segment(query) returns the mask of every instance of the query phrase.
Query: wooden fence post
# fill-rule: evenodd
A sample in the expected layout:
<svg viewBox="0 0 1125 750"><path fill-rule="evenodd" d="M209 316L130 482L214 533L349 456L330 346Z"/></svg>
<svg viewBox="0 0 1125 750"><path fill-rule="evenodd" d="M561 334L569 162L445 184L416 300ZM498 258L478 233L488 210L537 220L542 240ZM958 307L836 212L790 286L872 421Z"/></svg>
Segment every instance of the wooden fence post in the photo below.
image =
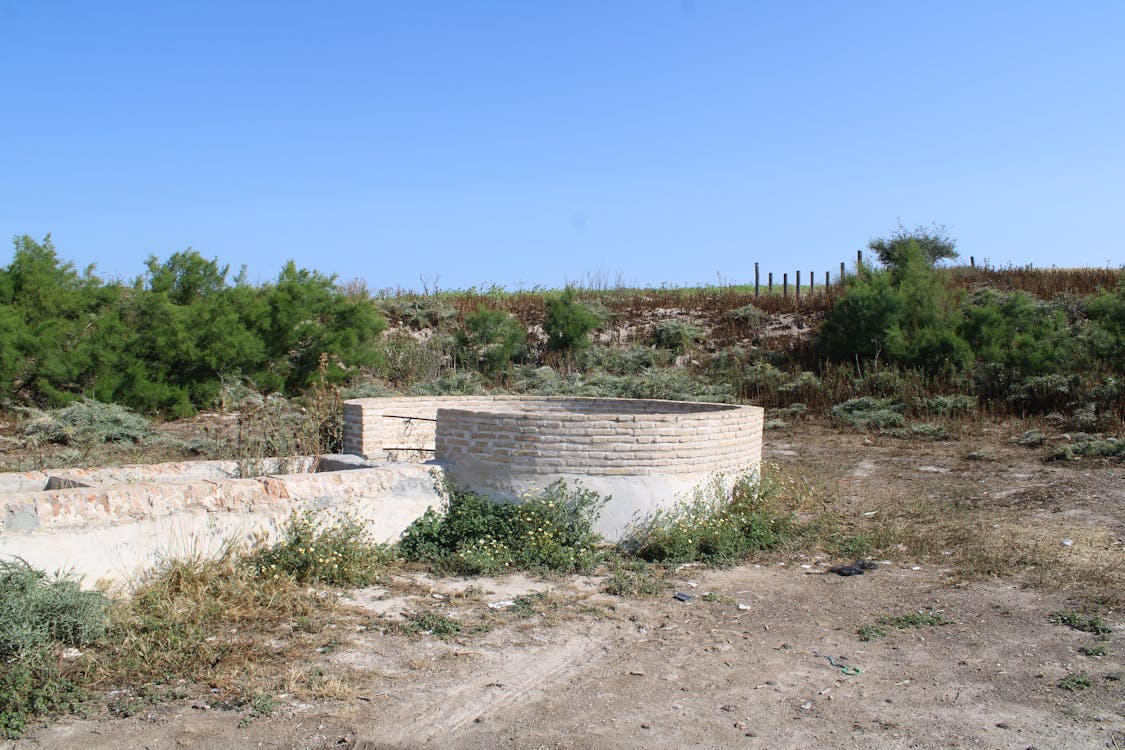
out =
<svg viewBox="0 0 1125 750"><path fill-rule="evenodd" d="M838 281L842 286L844 280L845 274L845 263L841 261L840 265L840 269Z"/></svg>
<svg viewBox="0 0 1125 750"><path fill-rule="evenodd" d="M801 288L801 271L797 269L795 280L795 288L796 302L799 307L800 302Z"/></svg>
<svg viewBox="0 0 1125 750"><path fill-rule="evenodd" d="M769 271L768 276L768 290L772 295L773 283L773 273Z"/></svg>
<svg viewBox="0 0 1125 750"><path fill-rule="evenodd" d="M754 294L756 299L759 295L760 288L759 283L760 278L759 273L759 263L755 261L754 267L755 289Z"/></svg>
<svg viewBox="0 0 1125 750"><path fill-rule="evenodd" d="M783 275L783 299L787 298L788 286L788 275L786 271Z"/></svg>

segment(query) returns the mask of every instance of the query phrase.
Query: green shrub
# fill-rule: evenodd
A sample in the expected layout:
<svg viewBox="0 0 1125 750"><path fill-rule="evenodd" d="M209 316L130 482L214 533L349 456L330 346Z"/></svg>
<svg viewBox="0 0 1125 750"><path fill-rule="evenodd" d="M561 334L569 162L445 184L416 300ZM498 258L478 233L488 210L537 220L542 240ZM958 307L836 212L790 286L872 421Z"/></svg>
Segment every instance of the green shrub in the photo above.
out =
<svg viewBox="0 0 1125 750"><path fill-rule="evenodd" d="M388 317L413 330L438 329L457 318L457 309L440 298L429 296L422 297L388 297L379 300L378 305Z"/></svg>
<svg viewBox="0 0 1125 750"><path fill-rule="evenodd" d="M771 475L758 478L745 477L738 480L727 492L720 481L688 502L671 511L656 513L625 544L644 560L671 564L694 561L717 565L730 565L756 552L775 548L793 533L793 521L775 508L775 499L779 486Z"/></svg>
<svg viewBox="0 0 1125 750"><path fill-rule="evenodd" d="M607 346L593 345L587 352L584 363L587 367L612 375L636 375L652 368L661 367L671 364L671 357L666 353L647 346Z"/></svg>
<svg viewBox="0 0 1125 750"><path fill-rule="evenodd" d="M902 439L912 439L928 441L943 441L951 439L951 435L944 426L930 423L911 424L908 428L901 428L882 430L883 434Z"/></svg>
<svg viewBox="0 0 1125 750"><path fill-rule="evenodd" d="M769 316L764 312L751 303L734 309L729 310L727 314L729 318L749 326L754 326L759 325L767 321Z"/></svg>
<svg viewBox="0 0 1125 750"><path fill-rule="evenodd" d="M913 402L916 411L935 416L952 417L969 415L975 411L977 406L977 399L972 396L962 394L942 395L917 399Z"/></svg>
<svg viewBox="0 0 1125 750"><path fill-rule="evenodd" d="M780 407L769 410L771 415L780 418L801 418L806 416L808 412L808 408L804 403L796 402L784 407Z"/></svg>
<svg viewBox="0 0 1125 750"><path fill-rule="evenodd" d="M356 587L369 585L376 580L381 567L388 557L386 546L374 542L367 523L346 512L330 514L323 511L307 510L291 514L280 541L256 553L252 561L261 576L268 577L291 576L301 583L316 582L330 585Z"/></svg>
<svg viewBox="0 0 1125 750"><path fill-rule="evenodd" d="M704 334L702 330L694 325L676 320L660 321L654 328L652 336L653 344L658 347L679 354L686 351L703 338Z"/></svg>
<svg viewBox="0 0 1125 750"><path fill-rule="evenodd" d="M506 503L469 492L451 491L449 505L443 514L430 509L406 530L396 547L397 553L406 559L430 564L438 568L471 575L500 573L516 569L574 572L589 571L598 562L597 538L591 529L605 499L579 486L570 489L560 480L542 492L525 497L518 503Z"/></svg>
<svg viewBox="0 0 1125 750"><path fill-rule="evenodd" d="M477 368L486 375L494 375L508 368L514 358L523 350L526 333L519 321L513 316L501 310L480 308L466 316L464 326L456 335L459 359L465 364Z"/></svg>
<svg viewBox="0 0 1125 750"><path fill-rule="evenodd" d="M1020 445L1026 447L1038 447L1044 445L1047 440L1047 436L1042 430L1036 429L1031 429L1022 433L1015 441Z"/></svg>
<svg viewBox="0 0 1125 750"><path fill-rule="evenodd" d="M560 352L570 356L582 353L590 344L589 335L600 323L597 316L576 299L576 290L571 286L567 286L562 292L548 298L545 304L545 315L543 327L547 337L547 347L549 351Z"/></svg>
<svg viewBox="0 0 1125 750"><path fill-rule="evenodd" d="M820 343L825 354L837 361L878 361L880 357L903 366L920 368L932 373L955 371L969 364L973 358L971 348L958 333L961 314L954 292L946 288L932 267L933 260L920 242L905 236L902 242L893 242L893 252L888 251L885 261L889 270L872 271L862 267L846 283L845 294L833 305L820 331Z"/></svg>
<svg viewBox="0 0 1125 750"><path fill-rule="evenodd" d="M905 426L906 420L902 413L906 405L889 400L872 397L859 397L831 407L830 413L835 420L844 425L858 429L885 429Z"/></svg>
<svg viewBox="0 0 1125 750"><path fill-rule="evenodd" d="M1050 451L1046 458L1047 461L1078 460L1083 457L1092 458L1114 458L1125 457L1125 439L1108 438L1103 440L1096 439L1090 440L1081 440L1072 444L1060 446Z"/></svg>
<svg viewBox="0 0 1125 750"><path fill-rule="evenodd" d="M85 691L76 680L73 664L64 663L58 654L60 647L86 646L106 635L108 600L100 593L81 590L77 581L68 577L52 577L20 560L0 561L0 737L12 738L20 736L30 721L40 717L77 710L85 699Z"/></svg>
<svg viewBox="0 0 1125 750"><path fill-rule="evenodd" d="M55 443L76 445L87 445L110 442L139 442L151 435L152 431L151 423L145 418L118 404L108 404L84 398L65 407L44 412L35 410L24 428L24 435Z"/></svg>
<svg viewBox="0 0 1125 750"><path fill-rule="evenodd" d="M25 651L29 651L46 642L56 642L71 646L85 645L104 635L106 627L106 611L109 601L100 593L81 590L78 580L68 577L51 577L18 558L8 561L0 561L0 658L9 658Z"/></svg>

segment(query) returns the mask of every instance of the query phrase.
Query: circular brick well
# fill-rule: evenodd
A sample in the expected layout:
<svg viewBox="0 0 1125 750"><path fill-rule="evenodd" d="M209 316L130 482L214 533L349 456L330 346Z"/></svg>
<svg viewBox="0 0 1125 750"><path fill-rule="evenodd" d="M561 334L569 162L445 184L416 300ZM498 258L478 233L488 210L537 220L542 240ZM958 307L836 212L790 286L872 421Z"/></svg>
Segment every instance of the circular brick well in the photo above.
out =
<svg viewBox="0 0 1125 750"><path fill-rule="evenodd" d="M654 400L564 397L479 396L361 399L345 402L345 450L375 459L387 450L414 447L437 462L455 486L510 500L561 479L612 497L602 512L598 530L609 538L619 538L654 512L677 504L717 477L733 478L757 470L761 457L763 410L757 406Z"/></svg>

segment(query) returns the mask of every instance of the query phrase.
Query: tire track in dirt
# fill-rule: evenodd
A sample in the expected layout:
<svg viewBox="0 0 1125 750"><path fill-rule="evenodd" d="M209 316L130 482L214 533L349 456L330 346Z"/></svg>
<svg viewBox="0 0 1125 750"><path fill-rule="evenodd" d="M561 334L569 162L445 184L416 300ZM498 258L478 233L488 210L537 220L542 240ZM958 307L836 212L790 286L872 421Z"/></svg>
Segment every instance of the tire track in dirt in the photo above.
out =
<svg viewBox="0 0 1125 750"><path fill-rule="evenodd" d="M605 652L604 645L608 639L600 633L586 632L558 642L546 640L531 647L491 648L479 657L439 682L419 686L419 700L409 700L404 703L413 709L410 716L397 717L389 716L380 717L380 724L395 728L377 738L357 741L356 747L387 747L386 743L403 747L423 747L440 737L456 736L458 730L487 716L497 714L512 706L533 703L555 687L600 662Z"/></svg>

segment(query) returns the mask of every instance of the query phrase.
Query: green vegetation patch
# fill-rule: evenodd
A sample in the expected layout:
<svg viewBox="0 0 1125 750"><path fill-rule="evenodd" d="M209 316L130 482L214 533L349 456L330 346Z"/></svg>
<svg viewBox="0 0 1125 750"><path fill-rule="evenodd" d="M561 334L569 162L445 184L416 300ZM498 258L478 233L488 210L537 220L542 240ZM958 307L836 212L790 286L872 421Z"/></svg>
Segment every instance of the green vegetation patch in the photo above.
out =
<svg viewBox="0 0 1125 750"><path fill-rule="evenodd" d="M1048 453L1045 460L1052 461L1074 461L1083 458L1125 458L1125 439L1111 437L1104 439L1097 439L1081 440L1074 443L1057 447Z"/></svg>
<svg viewBox="0 0 1125 750"><path fill-rule="evenodd" d="M909 629L942 626L952 624L952 620L938 613L928 612L918 612L899 615L887 615L879 617L875 623L862 626L856 630L861 641L869 642L889 635L889 629L905 630Z"/></svg>
<svg viewBox="0 0 1125 750"><path fill-rule="evenodd" d="M69 445L83 445L112 442L116 443L139 442L152 435L152 428L149 420L121 405L103 403L90 399L81 399L61 408L45 411L31 410L23 431L25 436L48 442Z"/></svg>
<svg viewBox="0 0 1125 750"><path fill-rule="evenodd" d="M831 408L830 413L837 422L849 427L866 430L877 429L900 428L905 426L906 420L902 412L906 409L905 404L888 399L866 396L848 400Z"/></svg>
<svg viewBox="0 0 1125 750"><path fill-rule="evenodd" d="M610 574L603 587L604 591L615 596L642 598L659 596L668 590L669 586L664 568L650 565L642 560L627 561L615 559Z"/></svg>
<svg viewBox="0 0 1125 750"><path fill-rule="evenodd" d="M288 521L281 540L255 554L252 561L261 576L268 577L290 576L300 583L315 582L336 586L360 587L369 585L377 579L380 570L390 557L388 548L375 542L369 529L371 525L348 513L331 514L321 511L293 512Z"/></svg>
<svg viewBox="0 0 1125 750"><path fill-rule="evenodd" d="M444 615L432 610L408 613L405 617L404 623L402 627L405 632L431 635L443 639L455 637L461 634L463 629L463 624L454 618Z"/></svg>
<svg viewBox="0 0 1125 750"><path fill-rule="evenodd" d="M760 551L776 548L796 532L795 521L778 509L777 497L780 493L780 484L774 476L767 473L758 478L743 477L727 491L719 482L690 501L673 510L657 514L625 544L644 560L669 564L696 561L718 565L730 565Z"/></svg>
<svg viewBox="0 0 1125 750"><path fill-rule="evenodd" d="M108 601L101 593L81 591L78 580L67 577L51 577L20 559L0 562L0 738L18 738L31 722L46 715L77 711L88 696L81 676L89 658L79 652L68 658L59 657L65 648L87 647L106 634Z"/></svg>
<svg viewBox="0 0 1125 750"><path fill-rule="evenodd" d="M1107 636L1112 632L1112 628L1098 615L1087 615L1074 610L1062 610L1053 612L1049 616L1049 622L1065 625L1073 629L1099 636Z"/></svg>
<svg viewBox="0 0 1125 750"><path fill-rule="evenodd" d="M1077 673L1064 678L1058 683L1058 687L1063 690L1070 692L1076 692L1088 689L1093 686L1093 682L1089 676L1084 673Z"/></svg>
<svg viewBox="0 0 1125 750"><path fill-rule="evenodd" d="M567 572L589 572L600 561L599 538L592 532L592 526L606 499L577 485L572 489L560 480L542 492L527 496L518 503L501 502L471 492L451 491L448 507L444 512L429 510L406 530L395 551L406 559L430 564L440 569L469 575L502 573L516 569Z"/></svg>

